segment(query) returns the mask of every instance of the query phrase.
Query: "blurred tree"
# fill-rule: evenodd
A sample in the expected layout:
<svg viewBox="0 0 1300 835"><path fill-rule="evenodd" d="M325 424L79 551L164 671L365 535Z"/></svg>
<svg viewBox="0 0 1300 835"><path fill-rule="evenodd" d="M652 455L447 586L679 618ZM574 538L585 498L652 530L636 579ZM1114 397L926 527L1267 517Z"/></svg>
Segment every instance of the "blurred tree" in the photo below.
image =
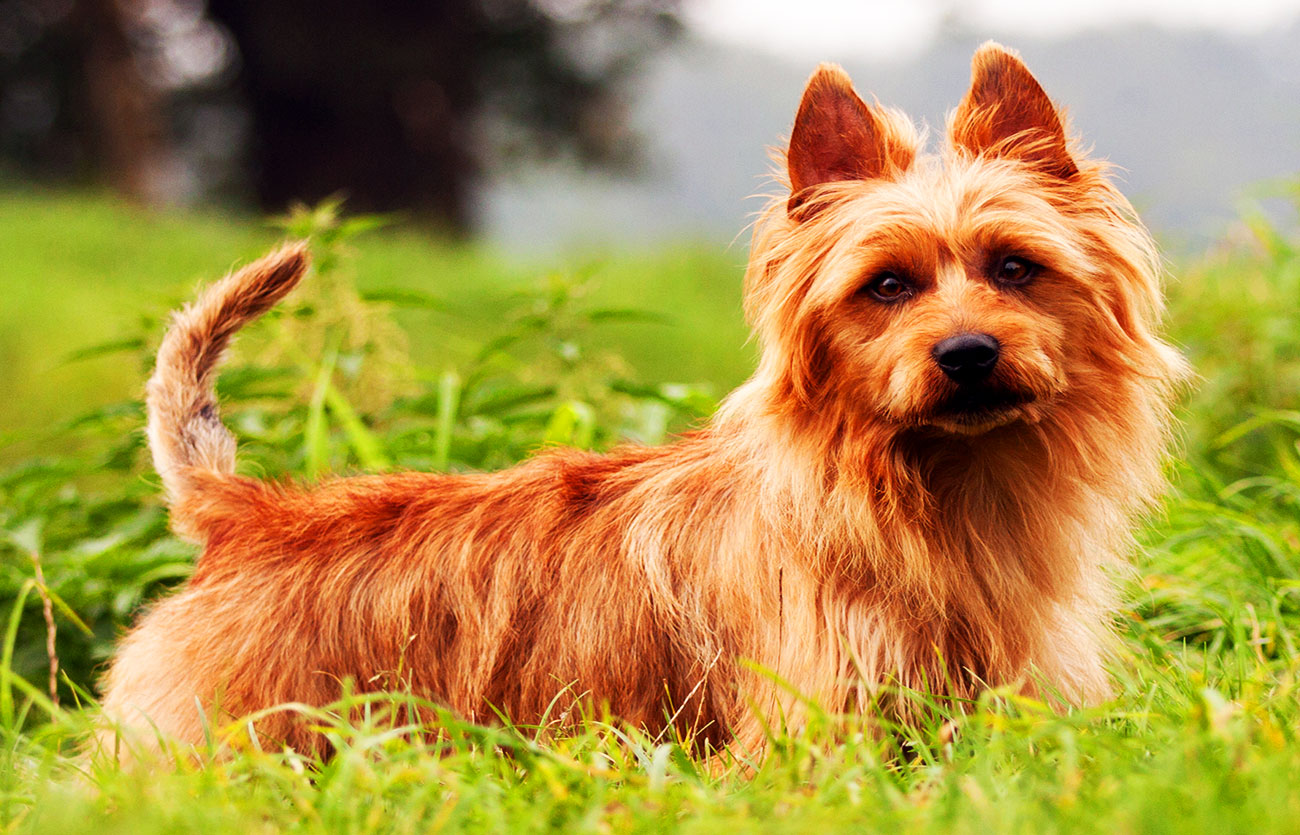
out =
<svg viewBox="0 0 1300 835"><path fill-rule="evenodd" d="M0 136L6 159L33 170L80 169L92 165L106 169L119 189L146 200L152 187L152 166L164 147L155 93L137 68L124 16L114 0L85 0L78 4L48 0L13 0L0 3L0 56L4 84L0 102Z"/></svg>
<svg viewBox="0 0 1300 835"><path fill-rule="evenodd" d="M203 186L210 192L224 185L239 154L227 143L213 155L210 142L195 139L222 121L211 117L224 105L228 119L232 112L231 69L234 50L228 36L203 17L202 0L0 0L0 155L5 167L39 179L68 181L103 180L143 203L167 203L194 197Z"/></svg>
<svg viewBox="0 0 1300 835"><path fill-rule="evenodd" d="M649 53L678 33L678 0L208 0L68 0L0 0L0 153L26 172L80 176L95 170L128 193L150 202L241 191L276 211L295 199L314 201L341 190L356 211L407 210L459 232L471 226L474 184L486 169L522 157L568 156L585 164L620 167L635 159L636 141L626 127L620 86Z"/></svg>

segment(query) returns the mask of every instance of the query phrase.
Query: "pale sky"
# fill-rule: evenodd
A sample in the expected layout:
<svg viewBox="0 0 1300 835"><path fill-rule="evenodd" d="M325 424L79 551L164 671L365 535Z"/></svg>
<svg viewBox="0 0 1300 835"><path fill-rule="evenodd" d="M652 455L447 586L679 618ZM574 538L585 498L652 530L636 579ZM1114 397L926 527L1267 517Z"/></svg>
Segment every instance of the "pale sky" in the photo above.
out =
<svg viewBox="0 0 1300 835"><path fill-rule="evenodd" d="M942 27L945 20L954 20L999 35L1051 36L1112 25L1136 23L1153 23L1174 28L1201 28L1248 34L1287 24L1300 16L1300 0L1092 0L1088 2L1055 2L1051 0L775 0L695 0L684 5L686 19L699 32L716 39L753 46L795 59L832 59L842 55L886 60L919 52Z"/></svg>

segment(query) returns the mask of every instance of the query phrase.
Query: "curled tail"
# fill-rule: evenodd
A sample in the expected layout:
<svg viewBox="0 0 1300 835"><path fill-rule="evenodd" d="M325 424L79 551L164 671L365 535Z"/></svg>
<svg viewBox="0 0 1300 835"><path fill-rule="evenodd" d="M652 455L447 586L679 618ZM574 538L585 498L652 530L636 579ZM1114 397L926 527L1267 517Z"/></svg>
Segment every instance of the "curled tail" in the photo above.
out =
<svg viewBox="0 0 1300 835"><path fill-rule="evenodd" d="M306 246L302 242L288 245L230 275L205 290L197 300L176 313L159 349L154 373L147 385L147 435L155 467L161 476L168 501L174 506L185 499L191 488L190 473L232 474L235 466L235 440L219 419L214 385L216 367L235 333L244 325L267 311L296 286L309 262Z"/></svg>

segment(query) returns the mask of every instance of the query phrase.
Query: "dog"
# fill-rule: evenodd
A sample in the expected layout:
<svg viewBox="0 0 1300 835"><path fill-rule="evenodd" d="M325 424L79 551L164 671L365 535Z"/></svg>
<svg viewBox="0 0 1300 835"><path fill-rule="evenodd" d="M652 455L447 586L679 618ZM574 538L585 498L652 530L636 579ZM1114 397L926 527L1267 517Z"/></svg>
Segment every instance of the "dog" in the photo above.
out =
<svg viewBox="0 0 1300 835"><path fill-rule="evenodd" d="M840 67L822 64L807 83L790 136L782 192L757 220L744 285L746 312L762 348L757 369L704 426L663 447L622 446L606 454L551 448L501 473L397 473L325 480L317 484L271 483L235 475L235 442L217 417L214 370L233 334L292 290L308 264L304 245L290 245L217 283L173 318L147 389L148 440L177 532L203 546L190 581L148 611L125 637L103 683L103 711L133 746L202 742L207 728L256 713L260 739L328 755L323 736L277 704L330 705L344 691L401 687L470 720L540 723L559 698L701 747L762 753L770 727L799 732L813 707L834 713L907 712L907 687L957 701L1003 686L1067 707L1105 700L1116 570L1124 565L1135 521L1160 495L1172 429L1170 404L1187 372L1179 354L1161 338L1161 270L1153 243L1101 163L1080 151L1058 110L1014 51L989 42L975 52L971 87L948 120L946 148L928 156L907 116L861 99Z"/></svg>

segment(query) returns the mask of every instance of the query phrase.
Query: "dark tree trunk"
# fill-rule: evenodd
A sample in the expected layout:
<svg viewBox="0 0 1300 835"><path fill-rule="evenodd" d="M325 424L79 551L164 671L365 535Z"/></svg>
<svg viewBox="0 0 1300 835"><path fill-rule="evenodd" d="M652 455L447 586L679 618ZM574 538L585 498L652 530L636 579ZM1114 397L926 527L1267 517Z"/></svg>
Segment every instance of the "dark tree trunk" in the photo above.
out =
<svg viewBox="0 0 1300 835"><path fill-rule="evenodd" d="M470 0L385 0L376 3L351 0L210 0L210 15L229 29L242 52L242 84L254 122L252 154L257 195L266 209L281 210L293 200L314 201L342 191L352 211L408 210L460 234L470 225L469 197L477 173L468 122L476 101L473 81L478 52Z"/></svg>
<svg viewBox="0 0 1300 835"><path fill-rule="evenodd" d="M167 136L158 93L142 75L128 32L128 23L117 0L80 0L74 8L73 23L82 48L87 110L101 169L115 188L136 200L150 204L164 202L167 196L162 177L167 154Z"/></svg>

